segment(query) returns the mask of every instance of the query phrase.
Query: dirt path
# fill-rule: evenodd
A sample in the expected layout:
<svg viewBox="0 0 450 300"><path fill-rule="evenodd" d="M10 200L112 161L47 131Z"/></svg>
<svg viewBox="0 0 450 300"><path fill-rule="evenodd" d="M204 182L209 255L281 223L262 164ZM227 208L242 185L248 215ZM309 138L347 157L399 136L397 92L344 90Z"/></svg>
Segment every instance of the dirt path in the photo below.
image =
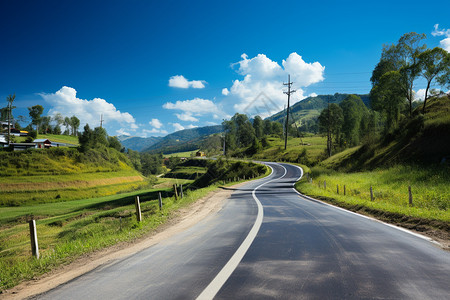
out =
<svg viewBox="0 0 450 300"><path fill-rule="evenodd" d="M15 287L5 291L0 296L1 299L24 299L45 292L86 273L102 265L133 254L158 243L170 237L191 227L209 215L218 212L223 206L226 200L231 194L233 190L224 190L218 189L186 207L178 210L172 218L168 222L138 241L129 243L121 243L108 248L85 255L68 265L62 266L34 280L30 281L24 282ZM244 183L232 186L235 188L240 186Z"/></svg>

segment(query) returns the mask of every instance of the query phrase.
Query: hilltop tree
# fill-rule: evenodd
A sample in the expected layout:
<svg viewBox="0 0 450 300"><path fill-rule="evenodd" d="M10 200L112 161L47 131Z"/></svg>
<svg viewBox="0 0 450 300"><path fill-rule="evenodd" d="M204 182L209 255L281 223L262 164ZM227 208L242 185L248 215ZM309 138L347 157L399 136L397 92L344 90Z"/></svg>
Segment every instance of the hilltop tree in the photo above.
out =
<svg viewBox="0 0 450 300"><path fill-rule="evenodd" d="M422 72L422 76L427 80L427 86L425 92L425 96L422 111L424 114L426 111L426 105L428 97L428 94L432 81L436 79L441 85L445 85L449 83L450 73L450 54L443 49L438 47L433 48L435 49L429 49L420 54L419 58Z"/></svg>
<svg viewBox="0 0 450 300"><path fill-rule="evenodd" d="M399 40L397 44L383 47L381 59L375 68L372 74L371 80L374 88L380 85L382 76L390 72L395 71L399 72L399 76L391 77L390 80L396 80L396 84L399 88L395 90L409 102L409 115L411 118L412 112L412 103L414 100L414 93L413 88L415 80L420 76L421 66L419 62L419 56L426 49L426 45L422 45L422 40L426 38L426 34L419 34L414 32L410 32L403 35ZM371 102L373 99L377 93L371 93ZM395 99L393 103L398 103Z"/></svg>

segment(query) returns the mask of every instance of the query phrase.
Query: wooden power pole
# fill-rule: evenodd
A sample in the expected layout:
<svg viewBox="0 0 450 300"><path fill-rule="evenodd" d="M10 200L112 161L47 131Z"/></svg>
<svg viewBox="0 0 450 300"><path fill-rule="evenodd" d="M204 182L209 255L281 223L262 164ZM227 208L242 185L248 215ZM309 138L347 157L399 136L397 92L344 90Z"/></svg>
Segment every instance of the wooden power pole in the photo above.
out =
<svg viewBox="0 0 450 300"><path fill-rule="evenodd" d="M288 91L283 93L287 94L288 98L287 110L286 115L285 134L285 151L287 148L287 140L289 127L289 117L290 99L290 94L294 93L297 90L291 90L291 86L293 83L294 82L290 82L290 75L288 75L288 83L284 83L282 84L288 86Z"/></svg>
<svg viewBox="0 0 450 300"><path fill-rule="evenodd" d="M101 114L100 127L101 128L102 128L103 120L104 122L103 118L103 114Z"/></svg>

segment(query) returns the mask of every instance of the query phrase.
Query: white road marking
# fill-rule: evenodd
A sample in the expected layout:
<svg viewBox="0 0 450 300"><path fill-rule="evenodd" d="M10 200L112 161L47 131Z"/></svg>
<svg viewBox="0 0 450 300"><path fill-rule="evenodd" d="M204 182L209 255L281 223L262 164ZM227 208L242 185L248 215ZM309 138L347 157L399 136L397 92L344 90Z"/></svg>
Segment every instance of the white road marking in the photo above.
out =
<svg viewBox="0 0 450 300"><path fill-rule="evenodd" d="M285 172L281 177L273 179L262 184L256 187L252 192L253 199L256 203L258 208L258 212L257 217L254 224L249 233L237 250L226 264L216 276L210 283L196 299L200 300L209 299L213 299L218 292L231 275L238 265L248 250L256 236L259 230L262 223L264 214L263 207L261 203L257 197L255 193L257 189L264 185L276 180L283 178L287 173L287 169L283 167ZM269 165L268 165L271 169L273 174L273 168Z"/></svg>

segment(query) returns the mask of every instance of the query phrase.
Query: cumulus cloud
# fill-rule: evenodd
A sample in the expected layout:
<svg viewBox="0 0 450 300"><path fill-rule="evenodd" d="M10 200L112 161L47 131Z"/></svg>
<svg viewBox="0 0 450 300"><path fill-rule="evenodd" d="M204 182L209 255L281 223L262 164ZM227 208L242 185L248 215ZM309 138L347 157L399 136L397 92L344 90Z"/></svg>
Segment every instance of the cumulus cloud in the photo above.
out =
<svg viewBox="0 0 450 300"><path fill-rule="evenodd" d="M197 98L191 100L177 101L174 103L168 102L163 105L163 108L171 110L179 110L183 112L175 114L180 120L184 121L197 122L200 120L196 117L207 115L211 115L219 117L222 113L216 104L212 100Z"/></svg>
<svg viewBox="0 0 450 300"><path fill-rule="evenodd" d="M157 129L161 128L163 125L158 119L154 118L148 123L151 125L151 126Z"/></svg>
<svg viewBox="0 0 450 300"><path fill-rule="evenodd" d="M186 128L179 123L172 123L173 128L174 126L175 131L185 130L184 129Z"/></svg>
<svg viewBox="0 0 450 300"><path fill-rule="evenodd" d="M229 90L227 88L223 88L225 89L222 89L222 95L228 96L227 95L229 94Z"/></svg>
<svg viewBox="0 0 450 300"><path fill-rule="evenodd" d="M440 41L441 48L445 49L448 52L450 52L450 29L443 29L439 30L439 24L435 24L434 26L434 30L432 33L433 36L445 36L446 38Z"/></svg>
<svg viewBox="0 0 450 300"><path fill-rule="evenodd" d="M270 59L264 54L260 54L250 59L246 54L242 54L239 62L232 64L233 67L238 66L236 72L245 77L241 80L235 80L229 90L230 95L235 96L238 101L234 106L235 111L252 115L268 116L282 109L286 101L286 96L283 92L283 82L287 81L288 75L291 75L291 82L295 82L292 87L297 90L291 97L291 105L305 98L303 88L324 80L324 73L325 67L318 62L309 63L305 62L301 56L294 52L289 55L286 60L283 60L281 65L277 62Z"/></svg>
<svg viewBox="0 0 450 300"><path fill-rule="evenodd" d="M176 76L172 76L169 80L169 86L171 87L182 88L186 89L191 87L193 88L200 89L205 88L205 85L206 81L202 80L194 80L190 81L187 79L182 75L174 75Z"/></svg>
<svg viewBox="0 0 450 300"><path fill-rule="evenodd" d="M192 116L192 113L189 112L178 114L174 114L178 117L177 118L183 121L199 122L198 121L200 120Z"/></svg>
<svg viewBox="0 0 450 300"><path fill-rule="evenodd" d="M130 113L120 111L112 104L101 98L96 98L89 100L77 98L77 92L74 88L63 86L61 89L54 93L45 93L39 94L46 102L52 106L48 114L53 115L60 113L64 116L75 116L80 119L80 129L86 124L88 124L92 127L100 126L100 116L103 115L103 126L109 126L120 125L126 127L126 129L122 128L118 130L121 133L126 133L127 130L135 131L138 127L134 118Z"/></svg>

